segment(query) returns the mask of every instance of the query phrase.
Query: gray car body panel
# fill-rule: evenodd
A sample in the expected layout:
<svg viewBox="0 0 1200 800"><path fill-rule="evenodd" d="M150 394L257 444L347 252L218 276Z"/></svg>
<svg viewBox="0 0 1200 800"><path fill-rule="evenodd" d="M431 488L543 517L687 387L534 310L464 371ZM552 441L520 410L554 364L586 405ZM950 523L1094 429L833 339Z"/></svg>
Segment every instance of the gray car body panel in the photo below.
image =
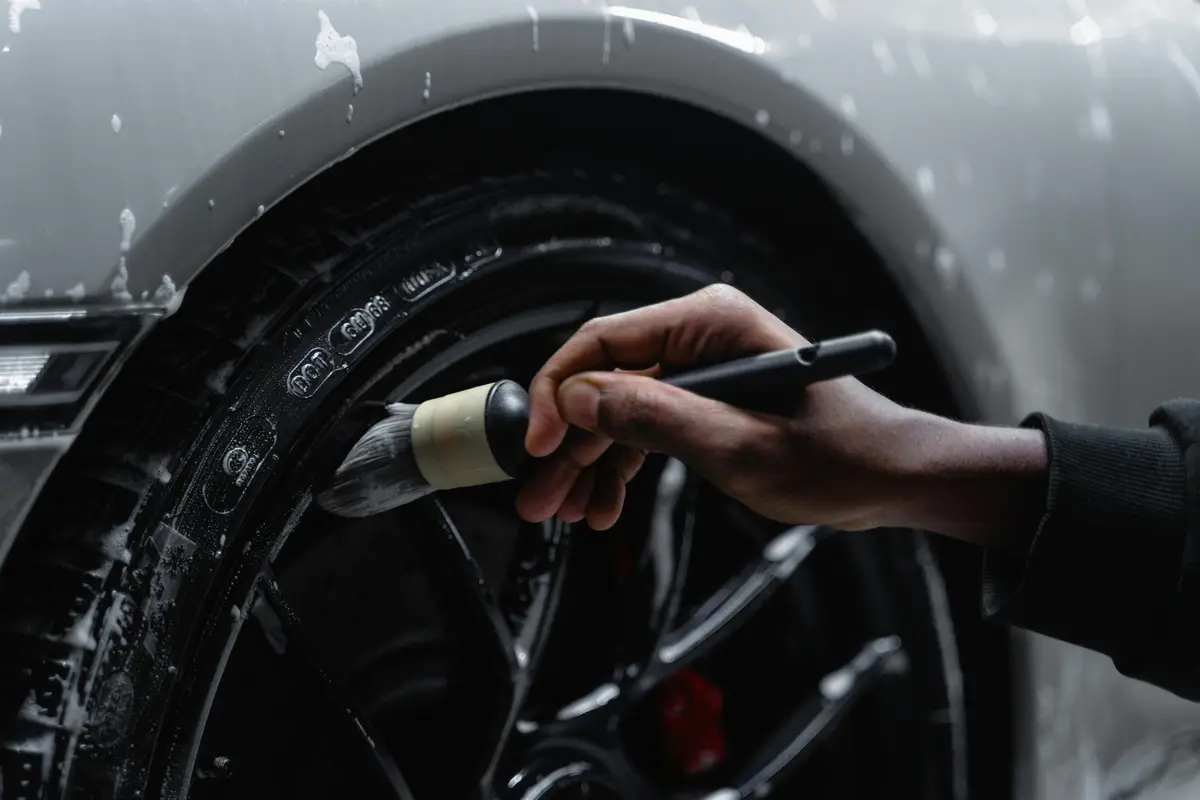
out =
<svg viewBox="0 0 1200 800"><path fill-rule="evenodd" d="M808 1L703 0L688 8L654 0L623 6L565 0L527 4L484 0L122 2L118 0L11 2L0 58L0 292L10 308L58 301L171 308L190 279L256 217L306 181L371 141L439 111L495 95L559 86L612 87L676 98L741 122L809 165L835 187L885 257L932 334L971 408L987 421L1008 422L1033 409L1095 423L1142 425L1154 404L1172 395L1200 394L1200 350L1190 346L1200 327L1192 313L1200 272L1182 264L1199 246L1200 161L1193 156L1200 114L1200 39L1192 0L950 3L933 0ZM1200 712L1154 689L1120 678L1105 659L1021 633L1020 672L1033 690L1021 702L1020 798L1104 797L1162 759L1168 733L1200 724ZM17 519L44 474L0 485L0 518ZM323 13L334 30L319 47Z"/></svg>

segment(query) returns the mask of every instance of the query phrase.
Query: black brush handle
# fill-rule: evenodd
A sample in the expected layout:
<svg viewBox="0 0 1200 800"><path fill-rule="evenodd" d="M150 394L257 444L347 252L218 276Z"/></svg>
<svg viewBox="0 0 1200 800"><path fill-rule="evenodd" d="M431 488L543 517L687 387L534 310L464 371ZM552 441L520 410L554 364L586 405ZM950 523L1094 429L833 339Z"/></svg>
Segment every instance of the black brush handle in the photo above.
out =
<svg viewBox="0 0 1200 800"><path fill-rule="evenodd" d="M876 329L843 337L826 340L794 349L776 351L701 368L662 378L664 382L689 391L750 410L776 409L797 402L805 388L814 383L842 377L861 375L891 365L896 353L895 341L887 334Z"/></svg>

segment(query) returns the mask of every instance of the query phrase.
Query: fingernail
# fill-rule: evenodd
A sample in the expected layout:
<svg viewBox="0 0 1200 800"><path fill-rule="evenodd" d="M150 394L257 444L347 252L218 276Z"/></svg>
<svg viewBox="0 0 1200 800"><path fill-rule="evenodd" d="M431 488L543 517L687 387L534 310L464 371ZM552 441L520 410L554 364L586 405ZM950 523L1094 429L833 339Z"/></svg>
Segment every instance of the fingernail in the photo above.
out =
<svg viewBox="0 0 1200 800"><path fill-rule="evenodd" d="M589 377L577 376L569 379L560 386L558 396L560 408L567 422L590 431L596 428L600 394L599 387Z"/></svg>

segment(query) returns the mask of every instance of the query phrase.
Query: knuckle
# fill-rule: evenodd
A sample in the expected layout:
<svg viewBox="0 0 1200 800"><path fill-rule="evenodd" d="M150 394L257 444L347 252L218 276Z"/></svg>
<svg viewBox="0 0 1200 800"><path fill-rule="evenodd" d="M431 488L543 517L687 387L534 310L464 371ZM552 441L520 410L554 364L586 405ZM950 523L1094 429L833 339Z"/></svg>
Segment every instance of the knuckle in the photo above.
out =
<svg viewBox="0 0 1200 800"><path fill-rule="evenodd" d="M655 395L644 387L632 387L604 398L602 395L598 416L601 428L615 438L627 441L637 442L654 440L666 417L663 406Z"/></svg>
<svg viewBox="0 0 1200 800"><path fill-rule="evenodd" d="M705 287L697 292L711 313L743 315L747 309L756 305L750 297L738 289L728 284L716 283Z"/></svg>
<svg viewBox="0 0 1200 800"><path fill-rule="evenodd" d="M597 338L601 336L604 331L607 330L610 323L606 317L592 317L584 322L577 330L577 335L593 338Z"/></svg>

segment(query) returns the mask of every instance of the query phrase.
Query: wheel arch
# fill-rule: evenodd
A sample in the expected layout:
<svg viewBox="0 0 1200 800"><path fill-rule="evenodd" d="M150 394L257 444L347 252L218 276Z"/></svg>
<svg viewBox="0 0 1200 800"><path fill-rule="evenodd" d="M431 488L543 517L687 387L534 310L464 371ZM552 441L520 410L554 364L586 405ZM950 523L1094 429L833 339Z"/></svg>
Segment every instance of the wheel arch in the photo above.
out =
<svg viewBox="0 0 1200 800"><path fill-rule="evenodd" d="M933 263L934 245L946 237L898 169L872 143L870 132L825 101L801 78L786 80L769 61L758 56L764 42L749 34L635 9L617 9L610 15L549 16L533 23L528 19L471 27L398 51L363 68L370 85L355 96L349 74L328 75L304 100L268 117L227 148L190 185L181 185L135 238L128 259L128 291L152 304L166 272L180 289L208 267L232 240L293 193L309 191L311 178L333 171L365 145L401 148L435 118L443 124L475 106L518 98L544 98L545 104L524 106L531 127L559 117L554 90L603 90L621 102L606 102L596 115L619 113L623 103L640 112L653 108L657 125L630 126L641 136L702 140L708 131L734 124L749 131L757 149L789 153L787 170L754 175L765 197L787 198L796 185L808 185L814 175L870 244L929 341L940 371L949 379L956 411L967 418L1009 418L1009 397L973 373L973 365L1002 363L966 274L956 292L945 292ZM618 45L623 20L616 12L636 17L637 47ZM705 162L742 160L743 153L707 153ZM383 86L395 102L373 102L367 91ZM672 125L684 106L704 113L686 115L691 127ZM855 139L853 158L845 156L838 147L843 136ZM477 69L470 55L488 53L488 70ZM88 291L108 292L108 276Z"/></svg>

